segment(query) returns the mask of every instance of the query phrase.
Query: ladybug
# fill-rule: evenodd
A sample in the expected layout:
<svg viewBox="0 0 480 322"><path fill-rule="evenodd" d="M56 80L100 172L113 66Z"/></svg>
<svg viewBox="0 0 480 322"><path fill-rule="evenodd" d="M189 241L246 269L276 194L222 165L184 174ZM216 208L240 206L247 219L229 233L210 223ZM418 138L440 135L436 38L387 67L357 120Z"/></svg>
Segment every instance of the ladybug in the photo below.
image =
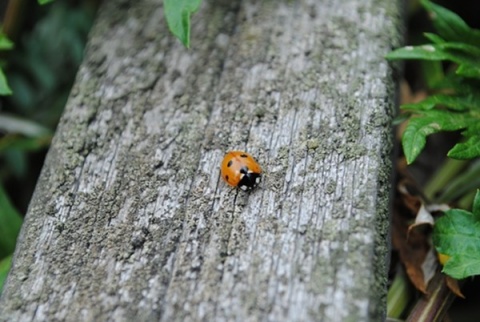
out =
<svg viewBox="0 0 480 322"><path fill-rule="evenodd" d="M232 186L237 187L245 191L255 188L261 182L261 168L259 165L251 155L242 151L230 151L225 155L221 165L221 176L226 182L228 184Z"/></svg>

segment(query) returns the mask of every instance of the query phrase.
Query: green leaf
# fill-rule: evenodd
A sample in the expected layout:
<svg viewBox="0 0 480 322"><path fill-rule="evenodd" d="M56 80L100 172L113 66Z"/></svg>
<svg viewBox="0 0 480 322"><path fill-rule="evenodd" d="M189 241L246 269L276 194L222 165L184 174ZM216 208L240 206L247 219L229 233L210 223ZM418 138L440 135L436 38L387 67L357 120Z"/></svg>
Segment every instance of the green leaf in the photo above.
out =
<svg viewBox="0 0 480 322"><path fill-rule="evenodd" d="M402 137L402 144L405 155L406 156L407 164L411 164L419 155L425 146L427 136L442 131L453 131L467 128L470 121L472 121L471 117L465 113L457 113L440 110L430 110L428 111L424 111L419 115L412 117L408 123Z"/></svg>
<svg viewBox="0 0 480 322"><path fill-rule="evenodd" d="M432 42L436 44L440 44L445 42L445 40L439 36L435 34L431 33L424 33L424 36Z"/></svg>
<svg viewBox="0 0 480 322"><path fill-rule="evenodd" d="M461 134L467 138L466 141L458 143L448 152L448 156L452 158L459 159L472 159L480 156L480 120L477 120L477 122L472 122L468 128Z"/></svg>
<svg viewBox="0 0 480 322"><path fill-rule="evenodd" d="M480 79L480 67L479 65L461 64L457 69L456 73L460 76L468 77L473 78Z"/></svg>
<svg viewBox="0 0 480 322"><path fill-rule="evenodd" d="M2 32L0 30L0 50L9 50L13 48L14 46L13 42L9 40L7 36Z"/></svg>
<svg viewBox="0 0 480 322"><path fill-rule="evenodd" d="M472 109L480 109L480 97L472 94L468 95L455 95L437 94L428 97L422 101L415 103L405 104L400 107L405 110L420 111L430 110L439 105L441 106L445 106L453 110L460 111L464 111Z"/></svg>
<svg viewBox="0 0 480 322"><path fill-rule="evenodd" d="M441 44L429 44L418 46L408 46L394 50L386 55L386 59L392 60L407 59L414 59L432 61L439 61L448 60L456 63L460 65L457 70L457 74L467 77L473 77L477 78L480 73L480 63L477 54L478 49L472 50L473 47L465 44L453 43L443 43Z"/></svg>
<svg viewBox="0 0 480 322"><path fill-rule="evenodd" d="M14 252L17 237L21 227L22 223L22 218L21 216L11 203L2 186L0 184L0 253L0 259Z"/></svg>
<svg viewBox="0 0 480 322"><path fill-rule="evenodd" d="M44 5L54 1L55 0L38 0L38 2L40 5Z"/></svg>
<svg viewBox="0 0 480 322"><path fill-rule="evenodd" d="M3 286L11 266L12 258L11 254L10 256L7 257L0 260L0 294L1 294Z"/></svg>
<svg viewBox="0 0 480 322"><path fill-rule="evenodd" d="M426 0L422 0L421 2L429 14L433 24L439 35L447 41L462 42L477 46L480 46L480 31L469 27L462 18L447 9Z"/></svg>
<svg viewBox="0 0 480 322"><path fill-rule="evenodd" d="M12 91L9 86L7 82L7 80L4 73L2 69L0 67L0 95L11 95L12 93Z"/></svg>
<svg viewBox="0 0 480 322"><path fill-rule="evenodd" d="M450 42L445 42L437 45L439 46L439 47L447 51L449 50L453 50L460 51L465 54L471 56L472 62L476 62L480 56L480 47L475 46L464 43ZM449 51L453 54L455 54L455 51Z"/></svg>
<svg viewBox="0 0 480 322"><path fill-rule="evenodd" d="M425 37L433 43L417 46L409 46L395 50L386 55L388 60L409 59L416 59L423 60L422 67L426 75L425 79L429 87L443 90L441 94L435 94L418 103L406 104L400 108L414 114L407 125L402 137L402 144L408 164L412 163L418 156L425 146L428 135L442 131L451 131L467 129L462 133L466 139L456 145L449 151L448 156L461 159L468 159L480 156L480 126L475 125L480 123L480 94L478 90L480 86L480 30L470 28L458 15L427 0L421 0L422 4L429 12L437 33L424 33ZM451 61L457 65L456 72L444 74L440 61Z"/></svg>
<svg viewBox="0 0 480 322"><path fill-rule="evenodd" d="M190 44L190 15L199 9L201 0L164 0L164 11L169 29L184 45L185 47L189 48Z"/></svg>
<svg viewBox="0 0 480 322"><path fill-rule="evenodd" d="M449 151L447 155L452 158L457 159L472 159L480 156L480 135L475 135L477 136L472 136L468 138L468 140L462 143L458 143Z"/></svg>
<svg viewBox="0 0 480 322"><path fill-rule="evenodd" d="M480 192L477 191L473 207L473 213L460 209L452 209L445 212L445 215L438 219L434 227L433 236L433 242L438 252L449 256L450 257L444 265L443 272L457 279L462 279L471 276L480 274Z"/></svg>
<svg viewBox="0 0 480 322"><path fill-rule="evenodd" d="M453 58L452 55L444 51L439 45L435 44L425 44L427 45L415 46L408 46L397 49L387 54L385 57L390 60L409 59L417 59L438 61L441 60L450 60Z"/></svg>

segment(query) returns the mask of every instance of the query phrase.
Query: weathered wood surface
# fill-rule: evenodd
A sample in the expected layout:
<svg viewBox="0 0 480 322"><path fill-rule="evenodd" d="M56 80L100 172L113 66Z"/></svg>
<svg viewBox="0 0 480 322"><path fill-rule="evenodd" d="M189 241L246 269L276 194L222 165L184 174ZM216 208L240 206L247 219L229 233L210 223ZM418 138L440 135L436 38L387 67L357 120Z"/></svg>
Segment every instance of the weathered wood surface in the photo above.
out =
<svg viewBox="0 0 480 322"><path fill-rule="evenodd" d="M394 109L395 87L391 71L383 56L400 41L400 1L349 0L255 1L208 1L193 19L193 47L187 51L166 31L160 0L123 1L105 1L93 30L85 58L44 167L21 234L10 275L0 302L0 321L377 321L382 320L385 309L390 181L391 121ZM219 163L228 149L245 149L256 156L266 172L262 186L250 194L232 190L219 179Z"/></svg>

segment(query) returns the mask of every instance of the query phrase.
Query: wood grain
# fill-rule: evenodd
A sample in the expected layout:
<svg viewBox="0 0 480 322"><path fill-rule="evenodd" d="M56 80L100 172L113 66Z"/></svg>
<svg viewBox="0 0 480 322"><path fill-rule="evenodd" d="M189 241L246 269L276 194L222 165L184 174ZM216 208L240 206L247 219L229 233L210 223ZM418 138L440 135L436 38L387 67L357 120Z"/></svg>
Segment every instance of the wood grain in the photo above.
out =
<svg viewBox="0 0 480 322"><path fill-rule="evenodd" d="M0 301L0 321L378 321L384 319L389 243L389 201L391 189L392 116L395 110L396 85L384 55L400 43L402 23L400 1L350 0L253 1L205 1L193 20L191 50L184 49L166 30L161 0L105 1L92 31L86 55L46 161L20 237L12 269ZM229 188L219 177L219 165L226 150L243 149L253 154L265 170L262 186L249 194Z"/></svg>

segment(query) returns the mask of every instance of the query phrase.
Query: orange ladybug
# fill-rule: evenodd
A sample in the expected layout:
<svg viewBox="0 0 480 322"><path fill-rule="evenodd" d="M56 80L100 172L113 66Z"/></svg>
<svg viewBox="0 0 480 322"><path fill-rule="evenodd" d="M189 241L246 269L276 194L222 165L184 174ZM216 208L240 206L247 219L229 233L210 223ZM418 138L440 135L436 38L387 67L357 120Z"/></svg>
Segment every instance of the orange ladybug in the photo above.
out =
<svg viewBox="0 0 480 322"><path fill-rule="evenodd" d="M261 168L259 165L251 155L243 151L230 151L225 156L221 164L221 176L229 185L240 188L245 191L255 188L261 182Z"/></svg>

